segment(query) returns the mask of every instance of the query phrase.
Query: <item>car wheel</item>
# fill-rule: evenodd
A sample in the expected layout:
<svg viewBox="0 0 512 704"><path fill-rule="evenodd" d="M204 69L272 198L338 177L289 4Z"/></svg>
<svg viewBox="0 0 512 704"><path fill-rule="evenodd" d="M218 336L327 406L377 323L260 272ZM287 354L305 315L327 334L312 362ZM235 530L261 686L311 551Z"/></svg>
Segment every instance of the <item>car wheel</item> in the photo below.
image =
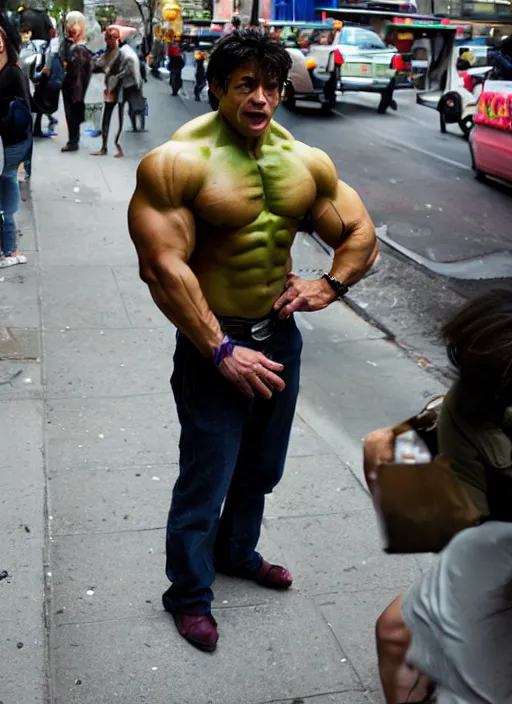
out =
<svg viewBox="0 0 512 704"><path fill-rule="evenodd" d="M321 113L324 115L330 115L332 110L332 106L330 102L322 102L321 105Z"/></svg>
<svg viewBox="0 0 512 704"><path fill-rule="evenodd" d="M396 111L396 103L393 98L394 85L394 81L392 81L389 86L385 89L381 95L381 100L377 109L378 114L384 114L387 110L390 107Z"/></svg>
<svg viewBox="0 0 512 704"><path fill-rule="evenodd" d="M487 178L485 173L483 171L476 169L475 172L475 178L480 182L485 182Z"/></svg>
<svg viewBox="0 0 512 704"><path fill-rule="evenodd" d="M440 130L442 134L445 134L447 130L446 125L446 120L444 115L443 112L440 112Z"/></svg>
<svg viewBox="0 0 512 704"><path fill-rule="evenodd" d="M294 110L296 106L295 92L293 86L290 82L287 82L284 87L284 92L282 102L285 107L290 110Z"/></svg>
<svg viewBox="0 0 512 704"><path fill-rule="evenodd" d="M469 116L465 118L460 120L458 124L465 137L468 138L471 131L473 127L473 116Z"/></svg>

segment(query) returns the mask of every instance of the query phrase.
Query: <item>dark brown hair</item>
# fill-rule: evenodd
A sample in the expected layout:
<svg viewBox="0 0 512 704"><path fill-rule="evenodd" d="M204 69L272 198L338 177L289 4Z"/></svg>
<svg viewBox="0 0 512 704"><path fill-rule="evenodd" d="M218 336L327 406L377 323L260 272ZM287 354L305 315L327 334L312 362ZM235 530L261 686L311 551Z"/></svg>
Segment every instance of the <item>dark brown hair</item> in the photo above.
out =
<svg viewBox="0 0 512 704"><path fill-rule="evenodd" d="M291 58L282 44L273 41L268 37L252 30L243 30L233 32L221 39L215 46L210 57L207 70L207 79L210 84L214 83L224 94L227 90L231 76L240 67L252 64L256 65L263 75L276 79L281 91L291 67Z"/></svg>
<svg viewBox="0 0 512 704"><path fill-rule="evenodd" d="M444 339L447 344L449 357L458 370L465 389L482 402L502 407L512 404L512 290L497 289L486 293L470 302L445 325L442 332Z"/></svg>
<svg viewBox="0 0 512 704"><path fill-rule="evenodd" d="M7 65L16 65L19 60L18 54L12 42L9 38L4 28L0 26L0 35L5 45L6 50L7 54Z"/></svg>

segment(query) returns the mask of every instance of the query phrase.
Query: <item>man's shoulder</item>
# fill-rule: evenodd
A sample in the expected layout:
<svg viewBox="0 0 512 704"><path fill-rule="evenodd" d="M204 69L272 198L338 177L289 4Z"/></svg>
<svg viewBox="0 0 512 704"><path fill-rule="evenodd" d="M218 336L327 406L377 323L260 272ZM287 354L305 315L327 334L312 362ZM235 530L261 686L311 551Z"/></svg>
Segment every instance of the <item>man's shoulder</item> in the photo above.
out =
<svg viewBox="0 0 512 704"><path fill-rule="evenodd" d="M291 133L278 123L272 120L270 126L269 137L269 141L274 144L277 144L282 142L286 143L290 143L297 144L296 140Z"/></svg>
<svg viewBox="0 0 512 704"><path fill-rule="evenodd" d="M213 141L218 130L217 119L217 113L212 112L200 116L190 121L178 129L172 136L170 141L173 143L181 143L196 147L203 146Z"/></svg>
<svg viewBox="0 0 512 704"><path fill-rule="evenodd" d="M172 139L145 155L139 166L137 173L137 179L138 187L147 193L153 191L159 193L170 202L174 202L179 195L178 200L191 199L195 196L204 178L204 171L205 160L200 147L195 141L176 141Z"/></svg>
<svg viewBox="0 0 512 704"><path fill-rule="evenodd" d="M199 145L194 140L184 141L176 141L172 139L148 153L143 159L140 166L144 170L152 172L156 175L161 172L169 173L170 170L176 175L180 175L180 171L199 166L204 159ZM178 171L175 170L179 167Z"/></svg>

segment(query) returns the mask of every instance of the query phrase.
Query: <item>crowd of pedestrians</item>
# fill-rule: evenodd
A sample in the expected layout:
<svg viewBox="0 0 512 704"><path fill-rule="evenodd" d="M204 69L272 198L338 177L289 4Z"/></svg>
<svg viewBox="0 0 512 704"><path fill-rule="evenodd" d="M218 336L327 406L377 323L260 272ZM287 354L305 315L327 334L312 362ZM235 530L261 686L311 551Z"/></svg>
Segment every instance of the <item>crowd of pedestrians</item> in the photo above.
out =
<svg viewBox="0 0 512 704"><path fill-rule="evenodd" d="M59 34L57 22L46 13L26 10L19 19L18 27L4 14L0 19L0 135L4 156L3 170L0 176L0 268L26 263L26 257L18 249L15 216L20 204L20 177L26 181L30 180L34 140L53 136L58 122L55 116L62 96L68 134L62 153L76 152L79 148L81 125L90 118L96 127L94 136L102 136L102 148L94 154L105 155L111 118L114 108L118 105L119 127L115 140L118 157L123 156L119 141L122 129L125 107L128 103L133 126L137 129L137 115L144 112L145 106L142 94L142 79L139 56L128 43L122 43L121 28L116 26L108 27L104 35L106 46L93 47L85 16L77 11L68 12ZM92 74L103 74L98 81L91 80ZM103 113L100 130L99 117ZM134 28L126 28L133 34Z"/></svg>

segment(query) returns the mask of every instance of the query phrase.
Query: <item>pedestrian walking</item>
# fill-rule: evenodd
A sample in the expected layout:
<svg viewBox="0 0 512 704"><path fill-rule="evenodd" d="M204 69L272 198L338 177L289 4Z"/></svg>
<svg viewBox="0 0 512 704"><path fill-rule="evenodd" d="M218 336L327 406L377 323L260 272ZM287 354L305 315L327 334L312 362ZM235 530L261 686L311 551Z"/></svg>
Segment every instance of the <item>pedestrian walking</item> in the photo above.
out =
<svg viewBox="0 0 512 704"><path fill-rule="evenodd" d="M71 11L66 17L65 29L66 33L61 52L61 56L65 71L62 87L62 91L68 132L68 141L61 151L66 152L74 152L79 149L80 135L80 127L85 119L85 97L90 79L92 68L91 53L85 45L86 35L86 24L84 15L77 11Z"/></svg>
<svg viewBox="0 0 512 704"><path fill-rule="evenodd" d="M128 105L128 111L132 125L134 131L143 131L145 120L145 106L142 88L142 78L139 57L133 48L125 42L120 49L123 59L123 76L121 80L120 109L120 114L123 121L124 119L125 105Z"/></svg>
<svg viewBox="0 0 512 704"><path fill-rule="evenodd" d="M165 45L163 40L161 28L156 24L154 27L154 36L151 54L150 71L152 76L158 79L160 79L159 69L165 57Z"/></svg>
<svg viewBox="0 0 512 704"><path fill-rule="evenodd" d="M431 702L432 682L439 687L436 700L439 704L504 704L511 701L512 683L512 652L510 645L512 618L512 375L512 292L503 290L489 292L471 302L444 327L444 337L459 377L444 399L437 428L439 450L472 503L480 524L462 531L451 541L432 566L404 596L400 596L386 608L377 623L377 646L381 679L387 704ZM374 432L365 442L365 471L371 487L378 478L380 464L394 461L394 435L391 428ZM427 515L425 506L418 513L418 523ZM438 520L446 522L449 518L445 510Z"/></svg>
<svg viewBox="0 0 512 704"><path fill-rule="evenodd" d="M208 67L208 81L219 101L219 112L206 114L182 127L168 143L146 156L138 170L138 184L129 209L129 228L139 256L141 274L159 307L178 329L172 385L181 426L179 477L174 488L167 528L167 576L172 584L163 596L163 605L173 616L180 635L201 650L214 651L218 637L217 624L211 613L215 572L251 580L266 588L288 589L293 578L285 567L268 563L257 551L266 494L271 492L282 476L298 391L302 341L292 313L319 310L341 297L367 271L377 253L374 226L358 195L339 179L328 155L298 142L272 120L291 61L283 47L254 32L235 32L222 39L213 50ZM316 280L304 280L292 274L290 252L299 221L310 213L318 234L335 249L331 272Z"/></svg>
<svg viewBox="0 0 512 704"><path fill-rule="evenodd" d="M33 81L35 85L34 96L34 102L38 108L34 125L33 137L42 138L52 136L54 127L58 121L53 116L58 109L60 94L64 78L64 69L59 53L59 40L56 29L51 29L51 38L44 52L43 59L43 65L40 71L35 71L33 75ZM49 133L42 132L42 121L43 115L47 115L49 126Z"/></svg>
<svg viewBox="0 0 512 704"><path fill-rule="evenodd" d="M3 145L4 159L3 170L0 176L0 211L1 243L0 268L25 263L27 258L17 249L15 216L20 204L20 188L18 178L18 168L26 159L31 150L32 138L32 117L30 109L30 96L28 80L20 68L18 55L3 28L0 28L0 135Z"/></svg>
<svg viewBox="0 0 512 704"><path fill-rule="evenodd" d="M201 98L201 94L207 84L206 77L205 61L207 60L207 54L202 51L198 50L194 53L194 57L196 65L195 77L194 92L195 100L200 102Z"/></svg>
<svg viewBox="0 0 512 704"><path fill-rule="evenodd" d="M185 61L178 42L174 42L169 45L167 52L169 65L169 84L171 88L173 96L177 96L183 84L182 77L182 71L185 65Z"/></svg>
<svg viewBox="0 0 512 704"><path fill-rule="evenodd" d="M119 125L114 141L117 151L114 158L121 158L123 154L120 144L120 138L123 126L124 105L121 98L122 86L122 81L125 74L125 60L119 46L120 40L120 34L118 28L114 26L108 26L105 32L106 51L95 60L93 71L105 73L105 85L102 124L102 146L100 150L92 154L96 156L105 156L108 152L108 140L111 118L117 104L118 107Z"/></svg>

